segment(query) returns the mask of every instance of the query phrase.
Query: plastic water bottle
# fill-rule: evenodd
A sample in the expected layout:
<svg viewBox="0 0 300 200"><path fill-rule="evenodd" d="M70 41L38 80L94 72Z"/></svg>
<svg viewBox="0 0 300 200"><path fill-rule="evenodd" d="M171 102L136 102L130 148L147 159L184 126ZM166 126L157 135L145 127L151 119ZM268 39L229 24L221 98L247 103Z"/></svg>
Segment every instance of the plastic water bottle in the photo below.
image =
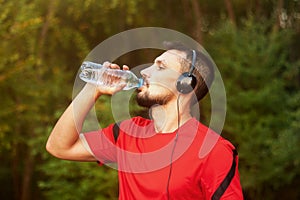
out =
<svg viewBox="0 0 300 200"><path fill-rule="evenodd" d="M120 85L127 85L122 89L124 90L128 90L141 87L143 84L143 80L142 78L138 78L135 74L128 70L125 70L113 69L105 67L101 64L96 63L87 61L85 61L81 66L81 72L79 76L81 80L85 81L85 82L93 84L97 86L117 87Z"/></svg>

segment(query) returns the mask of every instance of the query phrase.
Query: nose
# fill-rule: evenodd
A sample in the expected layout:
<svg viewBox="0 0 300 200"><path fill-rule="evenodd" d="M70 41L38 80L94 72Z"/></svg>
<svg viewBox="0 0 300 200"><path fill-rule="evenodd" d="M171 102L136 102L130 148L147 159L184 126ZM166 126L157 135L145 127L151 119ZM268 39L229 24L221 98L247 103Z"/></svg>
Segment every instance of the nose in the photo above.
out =
<svg viewBox="0 0 300 200"><path fill-rule="evenodd" d="M141 77L148 78L149 78L151 73L150 74L151 68L151 66L148 67L140 71L140 74L143 76Z"/></svg>

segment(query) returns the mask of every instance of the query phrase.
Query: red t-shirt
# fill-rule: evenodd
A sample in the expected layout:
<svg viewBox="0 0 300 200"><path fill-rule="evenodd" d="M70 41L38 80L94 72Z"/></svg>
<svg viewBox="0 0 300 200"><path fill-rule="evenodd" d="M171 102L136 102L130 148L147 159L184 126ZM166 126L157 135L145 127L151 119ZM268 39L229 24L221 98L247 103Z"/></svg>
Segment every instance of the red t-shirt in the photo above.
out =
<svg viewBox="0 0 300 200"><path fill-rule="evenodd" d="M84 137L90 149L96 158L102 163L108 163L113 162L117 163L119 174L119 199L124 199L128 200L135 199L139 200L150 199L167 199L169 194L170 199L210 199L229 172L234 158L233 154L234 146L229 142L193 118L187 122L176 131L172 133L156 133L154 128L153 121L139 117L121 122L118 139L115 141L113 133L113 124L99 131L85 133ZM243 199L238 170L238 159L236 156L236 167L234 175L228 187L223 194L221 199L239 200Z"/></svg>

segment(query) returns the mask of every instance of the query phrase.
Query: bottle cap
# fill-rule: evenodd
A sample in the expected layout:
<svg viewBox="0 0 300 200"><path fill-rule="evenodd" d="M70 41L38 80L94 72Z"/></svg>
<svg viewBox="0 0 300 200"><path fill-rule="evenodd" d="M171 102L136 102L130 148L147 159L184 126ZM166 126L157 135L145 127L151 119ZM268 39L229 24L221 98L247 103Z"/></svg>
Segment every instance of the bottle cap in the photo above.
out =
<svg viewBox="0 0 300 200"><path fill-rule="evenodd" d="M139 78L139 82L138 87L139 89L142 85L143 87L144 82L143 78Z"/></svg>

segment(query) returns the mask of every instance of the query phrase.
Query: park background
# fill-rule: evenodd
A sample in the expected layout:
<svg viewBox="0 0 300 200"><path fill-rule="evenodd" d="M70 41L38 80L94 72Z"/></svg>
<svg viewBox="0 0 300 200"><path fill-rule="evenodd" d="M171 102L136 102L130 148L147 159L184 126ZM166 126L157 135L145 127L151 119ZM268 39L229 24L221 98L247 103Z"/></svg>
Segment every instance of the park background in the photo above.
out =
<svg viewBox="0 0 300 200"><path fill-rule="evenodd" d="M126 30L141 27L161 27L176 30L197 40L210 54L220 71L225 85L227 98L227 115L222 135L230 140L238 148L240 159L239 167L245 199L256 200L288 199L293 200L300 199L300 92L300 0L162 0L0 0L0 91L1 95L0 102L0 182L1 186L0 199L25 200L53 199L68 200L117 199L118 191L117 172L109 167L98 167L96 163L81 163L59 160L49 155L45 149L45 143L55 123L72 99L72 92L74 81L81 63L90 51L97 45L109 37ZM137 51L118 59L118 63L132 66L152 62L157 52L153 51ZM105 97L96 104L98 108L104 110L101 114L103 126L113 122L110 110L110 97ZM209 99L205 99L201 106L203 123L209 123ZM133 105L133 115L145 111Z"/></svg>

